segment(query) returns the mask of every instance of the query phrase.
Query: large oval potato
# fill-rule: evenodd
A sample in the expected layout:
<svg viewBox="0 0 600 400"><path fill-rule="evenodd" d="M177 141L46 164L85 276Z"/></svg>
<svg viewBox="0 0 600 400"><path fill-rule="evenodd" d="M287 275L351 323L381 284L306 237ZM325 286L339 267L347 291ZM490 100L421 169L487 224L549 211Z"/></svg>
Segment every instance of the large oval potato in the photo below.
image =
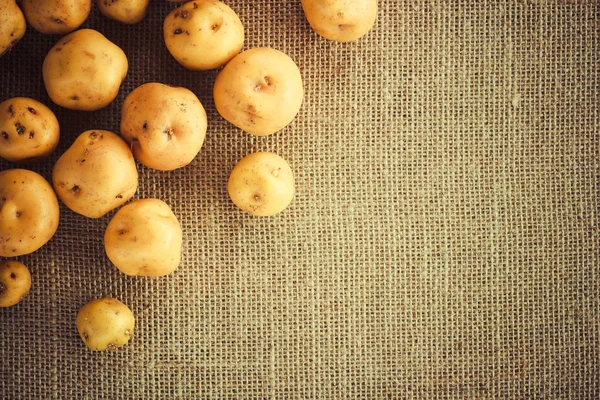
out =
<svg viewBox="0 0 600 400"><path fill-rule="evenodd" d="M53 102L63 107L75 110L93 111L104 107L111 103L117 95L121 84L127 74L128 68L127 58L122 49L95 30L87 29L81 29L66 36L59 40L46 56L43 65L43 78L46 89Z"/></svg>
<svg viewBox="0 0 600 400"><path fill-rule="evenodd" d="M23 263L12 260L5 260L0 263L0 307L9 307L17 304L29 293L31 286L31 276L29 271Z"/></svg>
<svg viewBox="0 0 600 400"><path fill-rule="evenodd" d="M120 301L111 297L106 297L91 301L81 308L77 316L76 324L79 335L88 348L95 351L114 350L125 345L131 339L135 325L135 318L130 308Z"/></svg>
<svg viewBox="0 0 600 400"><path fill-rule="evenodd" d="M19 97L6 100L0 104L0 157L15 163L27 163L42 160L49 156L55 149L59 141L60 131L58 120L52 111L43 104L30 98Z"/></svg>
<svg viewBox="0 0 600 400"><path fill-rule="evenodd" d="M134 24L140 22L146 15L150 0L97 0L97 4L100 11L107 17L126 24Z"/></svg>
<svg viewBox="0 0 600 400"><path fill-rule="evenodd" d="M124 273L131 276L163 276L171 273L178 267L181 260L182 242L182 230L177 218L166 203L157 199L142 199L130 203L121 208L114 216L107 227L104 238L106 254L115 266Z"/></svg>
<svg viewBox="0 0 600 400"><path fill-rule="evenodd" d="M313 29L320 35L327 39L340 42L354 41L365 35L370 31L374 24L377 16L377 0L302 0L302 5L306 18Z"/></svg>
<svg viewBox="0 0 600 400"><path fill-rule="evenodd" d="M40 175L32 171L21 169L0 170L0 257L13 257L31 253L37 250L49 241L56 232L59 222L59 207L57 198L49 183Z"/></svg>
<svg viewBox="0 0 600 400"><path fill-rule="evenodd" d="M26 20L21 10L14 0L2 0L0 3L0 57L18 42L24 35L26 31Z"/></svg>
<svg viewBox="0 0 600 400"><path fill-rule="evenodd" d="M188 165L196 156L204 143L207 127L207 119L205 110L200 101L195 94L186 88L169 86L158 83L147 83L133 90L126 98L122 108L120 130L123 137L130 145L135 156L141 163L151 168L162 170L173 170Z"/></svg>
<svg viewBox="0 0 600 400"><path fill-rule="evenodd" d="M81 134L72 145L59 159L54 166L52 174L53 185L59 197L72 211L90 218L99 218L128 201L135 193L138 187L138 174L134 158L128 145L117 135L111 132L102 130L90 130Z"/></svg>
<svg viewBox="0 0 600 400"><path fill-rule="evenodd" d="M164 41L169 51L180 64L189 69L196 70L206 70L216 68L224 64L238 54L243 46L244 36L243 26L238 16L228 5L216 0L197 0L188 2L173 10L165 19L163 27Z"/></svg>
<svg viewBox="0 0 600 400"><path fill-rule="evenodd" d="M91 0L21 0L21 4L26 18L30 25L37 31L41 33L61 35L71 32L79 27L87 18L91 10Z"/></svg>
<svg viewBox="0 0 600 400"><path fill-rule="evenodd" d="M296 64L285 54L277 50L269 48L254 48L246 51L238 55L229 62L218 75L215 82L213 93L216 107L221 116L239 128L253 135L262 136L273 134L288 125L295 117L299 111L303 100L303 84L301 74Z"/></svg>
<svg viewBox="0 0 600 400"><path fill-rule="evenodd" d="M293 173L288 163L278 155L268 152L257 152L249 155L240 160L231 173L228 183L228 190L231 200L241 209L254 215L263 216L271 216L284 210L291 202L295 193Z"/></svg>

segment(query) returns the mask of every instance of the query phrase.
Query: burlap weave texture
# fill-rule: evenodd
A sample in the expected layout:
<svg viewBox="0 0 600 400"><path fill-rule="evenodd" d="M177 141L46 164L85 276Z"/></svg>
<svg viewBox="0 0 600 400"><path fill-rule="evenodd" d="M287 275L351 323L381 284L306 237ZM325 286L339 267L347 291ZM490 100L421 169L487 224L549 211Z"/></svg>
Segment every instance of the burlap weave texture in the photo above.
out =
<svg viewBox="0 0 600 400"><path fill-rule="evenodd" d="M268 46L287 52L300 66L306 89L305 103L293 123L277 135L257 139L233 127L217 114L211 97L216 72L185 71L167 52L162 39L162 20L175 5L153 0L149 16L139 25L124 26L102 17L95 7L84 27L96 28L126 51L131 69L116 101L101 111L90 113L68 111L52 104L42 86L41 62L58 37L39 35L30 28L21 43L0 60L0 100L16 96L34 97L52 107L62 125L62 141L56 153L46 162L28 167L49 178L53 163L84 129L108 129L118 133L121 103L130 91L148 80L188 87L198 95L207 110L209 125L206 144L190 166L168 173L140 167L140 188L136 198L157 197L169 203L182 223L184 238L183 262L174 275L159 279L126 277L111 265L104 253L101 237L112 214L97 220L82 218L61 205L61 223L57 235L39 252L18 258L31 267L33 291L19 306L0 310L0 399L147 399L170 398L257 399L600 399L600 156L600 11L597 1L381 1L376 27L364 39L345 45L324 40L310 29L298 0L228 0L245 25L245 48ZM287 159L295 172L297 195L289 209L274 218L251 217L236 209L227 196L226 183L230 170L246 153L272 150ZM138 321L130 344L115 352L95 353L86 349L74 329L78 308L99 296L115 296L130 306ZM0 170L14 166L0 160Z"/></svg>

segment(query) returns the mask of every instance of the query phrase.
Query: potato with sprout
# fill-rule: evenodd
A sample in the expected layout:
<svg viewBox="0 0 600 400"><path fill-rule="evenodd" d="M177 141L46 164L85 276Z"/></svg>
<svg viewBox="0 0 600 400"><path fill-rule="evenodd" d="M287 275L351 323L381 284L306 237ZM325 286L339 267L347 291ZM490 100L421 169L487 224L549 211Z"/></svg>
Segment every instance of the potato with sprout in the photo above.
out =
<svg viewBox="0 0 600 400"><path fill-rule="evenodd" d="M90 302L81 308L77 316L76 324L79 335L88 348L95 351L114 350L125 345L130 339L133 333L135 322L135 318L130 308L119 300L108 297L104 297Z"/></svg>

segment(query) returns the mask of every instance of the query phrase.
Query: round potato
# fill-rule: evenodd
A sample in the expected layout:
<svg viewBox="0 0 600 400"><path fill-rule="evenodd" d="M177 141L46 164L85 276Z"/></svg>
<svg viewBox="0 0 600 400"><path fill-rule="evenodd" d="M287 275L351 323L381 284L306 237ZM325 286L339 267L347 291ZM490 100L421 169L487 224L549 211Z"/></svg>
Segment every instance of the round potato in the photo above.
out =
<svg viewBox="0 0 600 400"><path fill-rule="evenodd" d="M159 199L142 199L127 204L118 211L107 226L104 238L106 254L115 266L122 272L131 276L163 276L171 273L178 267L181 260L182 242L182 231L178 220L168 205Z"/></svg>
<svg viewBox="0 0 600 400"><path fill-rule="evenodd" d="M21 169L0 170L0 257L13 257L31 253L37 250L49 241L56 232L59 222L59 207L57 198L49 183L40 175L32 171Z"/></svg>
<svg viewBox="0 0 600 400"><path fill-rule="evenodd" d="M151 168L162 170L173 170L188 165L196 156L204 143L207 127L207 119L205 110L200 101L193 92L185 88L168 86L158 83L147 83L137 88L128 95L123 105L122 110L120 129L123 137L130 145L136 158L143 164Z"/></svg>
<svg viewBox="0 0 600 400"><path fill-rule="evenodd" d="M0 307L9 307L17 304L29 293L31 285L31 276L29 271L23 263L12 260L6 260L1 262L0 263Z"/></svg>
<svg viewBox="0 0 600 400"><path fill-rule="evenodd" d="M0 104L0 157L14 163L28 163L37 161L47 158L55 149L59 141L60 131L58 120L52 111L43 104L30 98L19 97L6 100Z"/></svg>
<svg viewBox="0 0 600 400"><path fill-rule="evenodd" d="M114 350L125 345L130 339L133 333L135 322L134 316L130 308L117 299L106 297L91 301L81 308L77 316L76 324L79 335L88 348L97 351Z"/></svg>
<svg viewBox="0 0 600 400"><path fill-rule="evenodd" d="M75 212L90 218L99 218L128 201L136 193L138 186L138 174L134 158L128 145L118 136L111 132L103 130L90 130L81 134L72 145L59 159L53 168L52 179L56 192L65 205Z"/></svg>
<svg viewBox="0 0 600 400"><path fill-rule="evenodd" d="M347 42L356 40L365 35L370 31L374 24L377 16L377 0L302 0L302 5L306 18L313 29L320 35L327 39L340 42Z"/></svg>
<svg viewBox="0 0 600 400"><path fill-rule="evenodd" d="M46 89L52 101L63 107L75 110L93 111L103 108L112 102L117 95L121 84L128 72L128 63L126 55L118 46L111 42L99 32L89 29L81 29L66 36L59 40L46 56L43 65L43 78Z"/></svg>
<svg viewBox="0 0 600 400"><path fill-rule="evenodd" d="M219 74L216 79L213 92L216 107L221 116L239 128L253 135L262 136L273 134L288 125L295 117L299 111L303 100L303 84L300 72L296 64L285 53L269 48L257 48L248 50L238 55L227 64Z"/></svg>
<svg viewBox="0 0 600 400"><path fill-rule="evenodd" d="M150 0L97 0L97 4L100 11L107 17L126 24L134 24L139 22L146 16L148 7Z"/></svg>
<svg viewBox="0 0 600 400"><path fill-rule="evenodd" d="M173 10L165 19L163 29L165 43L169 51L180 64L189 69L196 70L206 70L216 68L226 63L239 53L243 45L244 37L243 26L238 16L228 5L216 0L196 0L187 3Z"/></svg>
<svg viewBox="0 0 600 400"><path fill-rule="evenodd" d="M293 173L287 162L276 154L268 152L257 152L249 155L240 160L231 173L228 183L228 192L233 203L243 210L257 216L271 216L284 210L291 202L295 194Z"/></svg>
<svg viewBox="0 0 600 400"><path fill-rule="evenodd" d="M41 33L61 35L71 32L78 28L87 18L91 10L92 0L21 0L21 5L27 21L35 30Z"/></svg>
<svg viewBox="0 0 600 400"><path fill-rule="evenodd" d="M16 44L24 35L26 30L26 20L21 10L14 0L2 0L0 3L0 57Z"/></svg>

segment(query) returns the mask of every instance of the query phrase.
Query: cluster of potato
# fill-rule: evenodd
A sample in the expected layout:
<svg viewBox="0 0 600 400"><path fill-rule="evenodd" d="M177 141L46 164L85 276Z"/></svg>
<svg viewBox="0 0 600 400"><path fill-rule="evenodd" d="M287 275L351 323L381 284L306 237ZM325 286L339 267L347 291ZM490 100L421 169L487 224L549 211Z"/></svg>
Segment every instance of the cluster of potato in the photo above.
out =
<svg viewBox="0 0 600 400"><path fill-rule="evenodd" d="M14 257L36 251L51 239L59 225L59 198L71 211L90 218L99 218L120 207L107 226L103 240L107 256L120 271L131 276L164 276L174 271L181 261L182 231L178 219L168 205L159 199L143 199L130 202L138 187L138 174L135 160L150 168L165 171L185 167L197 156L204 142L207 129L207 115L198 97L190 89L149 82L133 90L125 99L121 112L120 135L104 130L94 129L83 132L59 158L52 171L52 187L40 174L24 169L0 171L0 257ZM230 123L252 135L263 136L274 134L290 124L300 110L304 95L302 78L299 68L289 56L272 48L254 48L242 52L244 33L242 22L233 9L218 0L191 0L175 8L164 20L163 31L166 48L183 67L194 70L207 70L223 66L214 83L213 96L218 113ZM58 105L73 110L94 111L105 107L116 98L129 67L126 53L99 32L91 29L76 30L90 14L92 0L21 0L22 13L14 0L6 0L0 4L0 53L7 51L24 35L27 21L36 31L48 34L65 34L48 53L43 64L43 80L50 99ZM228 190L232 202L242 210L257 216L271 216L286 209L294 197L294 176L289 164L277 154L257 151L239 161L230 174ZM50 109L38 101L27 98L11 98L0 104L0 157L12 162L28 164L48 157L57 146L60 136L59 122ZM374 24L377 10L376 0L301 0L306 17L313 29L325 38L338 41L356 40L366 34ZM86 346L95 350L113 349L126 344L133 332L135 320L131 309L116 299L102 298L90 302L81 309L77 318L77 329ZM13 306L29 292L31 278L26 266L16 261L0 262L0 306ZM97 0L98 9L108 17L127 24L140 22L148 12L149 0Z"/></svg>

